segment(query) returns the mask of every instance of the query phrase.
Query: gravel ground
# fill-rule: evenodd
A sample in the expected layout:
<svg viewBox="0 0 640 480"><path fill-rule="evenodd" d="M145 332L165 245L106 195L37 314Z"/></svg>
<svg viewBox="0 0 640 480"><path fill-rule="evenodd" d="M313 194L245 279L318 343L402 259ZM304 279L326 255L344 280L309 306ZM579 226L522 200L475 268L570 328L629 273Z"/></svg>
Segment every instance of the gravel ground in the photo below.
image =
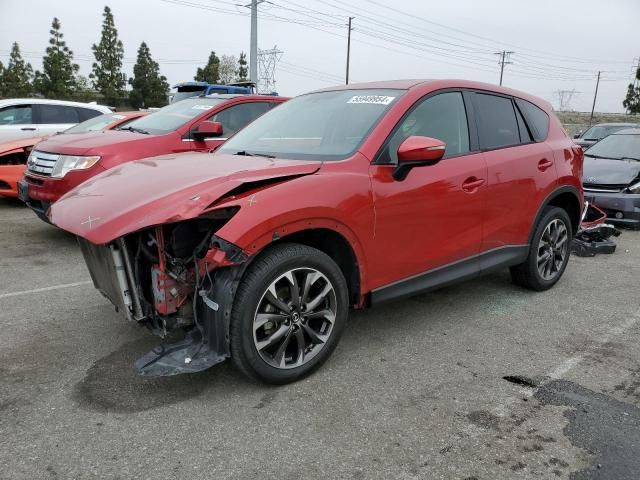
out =
<svg viewBox="0 0 640 480"><path fill-rule="evenodd" d="M292 385L274 388L249 382L226 362L204 373L157 379L139 378L132 369L133 360L158 343L146 330L125 321L93 287L73 237L45 224L15 201L0 199L0 474L2 479L347 479L516 479L520 478L637 479L640 454L640 294L640 232L624 231L615 255L571 259L563 280L550 292L534 293L512 286L507 271L367 311L353 313L345 335L331 359L315 375Z"/></svg>

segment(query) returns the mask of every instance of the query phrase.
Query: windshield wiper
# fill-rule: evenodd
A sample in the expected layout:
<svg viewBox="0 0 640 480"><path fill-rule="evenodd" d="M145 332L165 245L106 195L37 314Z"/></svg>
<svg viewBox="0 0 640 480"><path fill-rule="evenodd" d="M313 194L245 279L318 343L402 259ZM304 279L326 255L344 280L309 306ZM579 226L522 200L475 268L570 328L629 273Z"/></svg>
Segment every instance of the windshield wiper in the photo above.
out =
<svg viewBox="0 0 640 480"><path fill-rule="evenodd" d="M632 157L628 157L627 156L619 158L622 160L629 160L640 161L640 158Z"/></svg>
<svg viewBox="0 0 640 480"><path fill-rule="evenodd" d="M143 129L138 128L130 126L127 126L122 128L118 129L124 131L124 130L148 135L150 133L149 132Z"/></svg>
<svg viewBox="0 0 640 480"><path fill-rule="evenodd" d="M585 157L589 157L599 159L613 159L615 160L617 158L614 158L606 156L602 156L591 154L587 151L584 153Z"/></svg>
<svg viewBox="0 0 640 480"><path fill-rule="evenodd" d="M256 156L268 158L276 158L275 155L264 154L262 153L252 153L245 150L244 150L234 153L234 155L247 156Z"/></svg>

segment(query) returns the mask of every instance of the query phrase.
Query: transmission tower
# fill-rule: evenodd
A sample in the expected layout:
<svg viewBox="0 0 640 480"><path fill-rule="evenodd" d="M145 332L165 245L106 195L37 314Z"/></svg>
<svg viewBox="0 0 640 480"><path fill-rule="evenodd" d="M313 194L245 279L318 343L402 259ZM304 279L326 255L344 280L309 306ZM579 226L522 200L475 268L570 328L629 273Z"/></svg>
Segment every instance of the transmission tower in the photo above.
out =
<svg viewBox="0 0 640 480"><path fill-rule="evenodd" d="M558 90L554 92L556 97L558 100L558 111L571 111L571 101L576 95L580 93L574 89L571 90Z"/></svg>
<svg viewBox="0 0 640 480"><path fill-rule="evenodd" d="M275 71L277 63L282 57L283 52L275 46L271 49L267 50L258 49L258 53L257 57L258 63L258 93L264 93L268 94L274 92L276 83L275 76Z"/></svg>

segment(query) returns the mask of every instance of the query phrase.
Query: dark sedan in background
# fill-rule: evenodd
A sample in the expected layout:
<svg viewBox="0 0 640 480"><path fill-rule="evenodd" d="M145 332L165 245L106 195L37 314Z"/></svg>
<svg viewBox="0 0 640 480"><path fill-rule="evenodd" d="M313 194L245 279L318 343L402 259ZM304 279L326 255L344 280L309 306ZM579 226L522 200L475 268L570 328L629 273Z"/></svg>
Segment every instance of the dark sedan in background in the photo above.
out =
<svg viewBox="0 0 640 480"><path fill-rule="evenodd" d="M607 213L610 222L637 228L640 227L640 127L620 130L608 136L585 152L583 180L585 199L595 204Z"/></svg>
<svg viewBox="0 0 640 480"><path fill-rule="evenodd" d="M590 127L588 130L583 133L576 134L574 137L574 143L578 144L585 150L589 148L599 141L617 131L627 128L636 128L640 127L640 124L628 123L602 123Z"/></svg>

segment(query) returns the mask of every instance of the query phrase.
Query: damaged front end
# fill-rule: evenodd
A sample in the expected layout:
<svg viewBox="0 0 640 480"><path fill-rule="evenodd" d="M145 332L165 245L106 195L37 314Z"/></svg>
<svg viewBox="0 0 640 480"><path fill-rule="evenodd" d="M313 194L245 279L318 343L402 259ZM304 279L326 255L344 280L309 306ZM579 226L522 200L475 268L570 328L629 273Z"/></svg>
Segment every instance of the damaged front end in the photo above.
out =
<svg viewBox="0 0 640 480"><path fill-rule="evenodd" d="M229 355L228 331L233 299L238 284L249 257L240 249L214 234L235 215L239 207L230 207L209 212L199 217L180 222L152 227L121 237L106 245L96 245L79 236L80 245L95 286L129 319L145 324L154 333L165 339L178 339L158 346L137 360L135 365L140 374L148 376L164 376L202 371L225 360Z"/></svg>

